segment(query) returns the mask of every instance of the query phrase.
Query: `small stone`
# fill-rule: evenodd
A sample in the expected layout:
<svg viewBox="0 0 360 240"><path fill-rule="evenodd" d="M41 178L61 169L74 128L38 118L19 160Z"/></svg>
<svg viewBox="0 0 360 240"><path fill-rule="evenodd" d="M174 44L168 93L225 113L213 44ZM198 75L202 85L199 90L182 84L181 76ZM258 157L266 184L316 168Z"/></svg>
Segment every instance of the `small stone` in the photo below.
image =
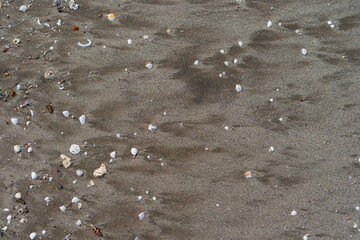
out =
<svg viewBox="0 0 360 240"><path fill-rule="evenodd" d="M144 212L141 212L139 215L139 219L142 220L146 217L145 216Z"/></svg>
<svg viewBox="0 0 360 240"><path fill-rule="evenodd" d="M27 11L27 6L26 5L22 5L19 9L20 11L25 12Z"/></svg>
<svg viewBox="0 0 360 240"><path fill-rule="evenodd" d="M15 194L15 198L18 200L20 200L22 197L21 193L19 192Z"/></svg>
<svg viewBox="0 0 360 240"><path fill-rule="evenodd" d="M69 113L68 111L63 111L62 113L64 117L68 118L70 114Z"/></svg>
<svg viewBox="0 0 360 240"><path fill-rule="evenodd" d="M69 150L72 154L76 155L76 154L80 153L80 149L79 145L75 144L72 144Z"/></svg>
<svg viewBox="0 0 360 240"><path fill-rule="evenodd" d="M31 175L32 180L35 180L37 178L37 174L34 172L32 172Z"/></svg>
<svg viewBox="0 0 360 240"><path fill-rule="evenodd" d="M76 170L76 175L80 177L83 176L84 172L80 170Z"/></svg>
<svg viewBox="0 0 360 240"><path fill-rule="evenodd" d="M59 211L65 212L66 211L66 207L64 205L59 208L61 210Z"/></svg>
<svg viewBox="0 0 360 240"><path fill-rule="evenodd" d="M30 239L33 240L35 239L37 234L34 232L33 231L30 235Z"/></svg>
<svg viewBox="0 0 360 240"><path fill-rule="evenodd" d="M11 121L13 125L17 125L19 120L17 119L19 118L11 118Z"/></svg>
<svg viewBox="0 0 360 240"><path fill-rule="evenodd" d="M79 202L81 200L79 198L75 197L73 198L72 199L72 203L76 203L75 204Z"/></svg>
<svg viewBox="0 0 360 240"><path fill-rule="evenodd" d="M85 124L85 115L83 115L79 117L79 120L82 125Z"/></svg>
<svg viewBox="0 0 360 240"><path fill-rule="evenodd" d="M14 152L16 153L20 153L21 151L21 146L17 145L15 145L14 148Z"/></svg>

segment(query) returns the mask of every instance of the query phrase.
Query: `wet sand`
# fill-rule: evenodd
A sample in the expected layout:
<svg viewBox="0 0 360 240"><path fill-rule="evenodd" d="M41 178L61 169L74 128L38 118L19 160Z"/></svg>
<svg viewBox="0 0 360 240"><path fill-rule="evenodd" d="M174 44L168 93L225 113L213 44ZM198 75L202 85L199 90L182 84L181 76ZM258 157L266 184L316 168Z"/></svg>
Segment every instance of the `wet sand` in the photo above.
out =
<svg viewBox="0 0 360 240"><path fill-rule="evenodd" d="M360 234L354 224L360 225L360 212L354 208L359 205L359 123L360 5L358 1L297 1L293 0L269 1L248 0L238 3L234 0L166 0L90 1L78 0L79 11L64 8L60 14L50 1L34 1L26 13L19 12L19 7L30 2L3 2L0 12L1 49L10 44L7 53L1 52L0 77L1 102L0 113L0 209L9 208L10 212L0 212L0 227L8 226L3 239L28 239L32 231L45 239L62 239L71 232L71 239L99 239L91 230L90 223L101 229L105 239L201 239L301 239L308 233L308 239L359 239ZM22 192L29 213L17 214L18 208L24 207L14 199L15 192ZM59 207L68 204L74 196L83 197L81 210L75 205L60 213ZM14 154L13 146L31 143L33 153ZM93 178L92 173L104 161L109 173L100 178ZM58 157L62 153L72 158L73 164L66 170ZM30 179L33 170L41 177L47 174L53 177L53 182ZM47 17L57 31L36 24L38 16L44 24ZM80 144L81 153L73 156L69 151L71 144ZM43 74L49 70L55 71L56 79L46 80ZM79 48L76 42L86 43L86 39L93 41L90 48ZM14 109L27 99L33 104L14 112ZM138 148L139 155L134 159L129 152L132 147ZM13 89L17 94L13 97L4 96L7 89ZM118 152L114 162L109 164L111 151ZM112 22L105 17L111 11L117 16ZM9 213L17 217L8 225L6 218ZM150 123L159 127L154 133L147 129ZM81 126L78 119L84 113L87 122ZM74 172L81 168L86 174L79 178ZM19 118L19 125L10 124L11 117ZM242 84L242 93L235 92L235 84ZM16 37L22 40L18 47L11 42ZM45 107L51 103L55 112L49 113ZM141 222L137 215L145 211L145 219ZM74 119L61 115L67 109ZM144 66L151 61L155 67L150 70ZM252 179L243 177L246 171L251 171ZM305 57L300 53L303 47L309 52ZM58 19L64 20L61 27L55 26ZM94 180L95 186L86 187L90 180ZM58 83L63 80L64 90L60 90ZM331 29L327 22L332 21L336 28ZM73 25L79 26L79 31L71 31ZM47 195L50 199L48 207L44 200ZM230 67L224 66L224 61L231 61ZM42 55L52 45L54 50ZM79 218L83 226L74 225ZM237 44L240 39L245 44L241 47ZM23 216L27 223L18 223ZM236 58L240 60L238 64L231 63ZM293 210L298 211L296 216L290 215ZM272 27L267 28L268 21L272 21ZM49 229L43 237L42 229ZM267 151L272 145L275 152ZM218 77L225 70L226 76ZM192 65L198 59L199 66ZM142 38L147 33L148 41Z"/></svg>

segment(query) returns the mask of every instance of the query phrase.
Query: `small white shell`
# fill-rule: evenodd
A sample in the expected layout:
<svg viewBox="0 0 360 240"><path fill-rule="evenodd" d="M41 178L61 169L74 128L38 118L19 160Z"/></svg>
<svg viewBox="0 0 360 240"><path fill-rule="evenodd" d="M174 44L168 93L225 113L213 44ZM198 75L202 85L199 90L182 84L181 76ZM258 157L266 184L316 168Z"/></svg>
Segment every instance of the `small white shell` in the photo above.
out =
<svg viewBox="0 0 360 240"><path fill-rule="evenodd" d="M129 45L133 43L134 42L130 39L127 40L127 41Z"/></svg>
<svg viewBox="0 0 360 240"><path fill-rule="evenodd" d="M15 198L19 200L20 198L21 200L22 196L20 192L19 192L15 194Z"/></svg>
<svg viewBox="0 0 360 240"><path fill-rule="evenodd" d="M303 51L301 51L304 56L307 55L307 51L304 47L302 50Z"/></svg>
<svg viewBox="0 0 360 240"><path fill-rule="evenodd" d="M243 46L243 42L242 41L238 41L238 44L241 48Z"/></svg>
<svg viewBox="0 0 360 240"><path fill-rule="evenodd" d="M76 170L76 175L80 177L83 176L84 172L80 170Z"/></svg>
<svg viewBox="0 0 360 240"><path fill-rule="evenodd" d="M59 18L56 24L59 26L63 25L62 24L61 18L60 20Z"/></svg>
<svg viewBox="0 0 360 240"><path fill-rule="evenodd" d="M198 66L199 64L199 60L195 60L194 62L194 66Z"/></svg>
<svg viewBox="0 0 360 240"><path fill-rule="evenodd" d="M53 71L46 71L44 74L44 78L50 80L55 78L55 75Z"/></svg>
<svg viewBox="0 0 360 240"><path fill-rule="evenodd" d="M31 116L34 116L34 112L35 111L31 110L30 111Z"/></svg>
<svg viewBox="0 0 360 240"><path fill-rule="evenodd" d="M81 201L80 200L80 199L76 197L73 197L72 199L72 203L76 203L75 204Z"/></svg>
<svg viewBox="0 0 360 240"><path fill-rule="evenodd" d="M79 117L79 120L82 125L85 124L85 115L83 115Z"/></svg>
<svg viewBox="0 0 360 240"><path fill-rule="evenodd" d="M146 217L145 216L144 212L141 212L139 215L139 219L142 220Z"/></svg>
<svg viewBox="0 0 360 240"><path fill-rule="evenodd" d="M32 180L35 180L37 178L37 174L34 172L32 172L31 175Z"/></svg>
<svg viewBox="0 0 360 240"><path fill-rule="evenodd" d="M48 232L46 230L42 230L42 234L44 235Z"/></svg>
<svg viewBox="0 0 360 240"><path fill-rule="evenodd" d="M68 118L69 116L69 112L67 111L63 111L62 113L64 117Z"/></svg>
<svg viewBox="0 0 360 240"><path fill-rule="evenodd" d="M66 211L66 207L64 205L59 208L61 210L59 211L65 212Z"/></svg>
<svg viewBox="0 0 360 240"><path fill-rule="evenodd" d="M148 63L147 65L146 63L146 68L151 69L153 68L153 64L152 63Z"/></svg>
<svg viewBox="0 0 360 240"><path fill-rule="evenodd" d="M136 148L132 148L131 150L131 154L134 156L136 156L138 154L138 150Z"/></svg>
<svg viewBox="0 0 360 240"><path fill-rule="evenodd" d="M19 9L20 11L25 12L27 11L27 6L26 5L22 5Z"/></svg>
<svg viewBox="0 0 360 240"><path fill-rule="evenodd" d="M28 153L31 153L33 149L32 147L29 147L27 150Z"/></svg>
<svg viewBox="0 0 360 240"><path fill-rule="evenodd" d="M268 151L270 152L274 152L274 148L275 147L271 146Z"/></svg>
<svg viewBox="0 0 360 240"><path fill-rule="evenodd" d="M228 67L230 66L230 62L228 61L224 61L224 65Z"/></svg>
<svg viewBox="0 0 360 240"><path fill-rule="evenodd" d="M34 232L33 231L30 235L30 239L33 240L35 239L37 234Z"/></svg>
<svg viewBox="0 0 360 240"><path fill-rule="evenodd" d="M154 131L157 130L157 126L150 124L148 128L150 131Z"/></svg>
<svg viewBox="0 0 360 240"><path fill-rule="evenodd" d="M13 125L17 125L19 120L17 119L19 118L11 118L11 121Z"/></svg>
<svg viewBox="0 0 360 240"><path fill-rule="evenodd" d="M110 157L113 158L117 157L116 156L116 152L114 151L110 153Z"/></svg>
<svg viewBox="0 0 360 240"><path fill-rule="evenodd" d="M272 22L270 21L268 21L267 26L269 29L272 25Z"/></svg>
<svg viewBox="0 0 360 240"><path fill-rule="evenodd" d="M96 169L93 174L94 177L100 177L107 173L105 164L103 162L100 167L101 168Z"/></svg>
<svg viewBox="0 0 360 240"><path fill-rule="evenodd" d="M297 213L294 209L291 213L292 216L296 216L297 214Z"/></svg>
<svg viewBox="0 0 360 240"><path fill-rule="evenodd" d="M13 43L16 45L20 43L20 39L15 38L14 40L13 38Z"/></svg>
<svg viewBox="0 0 360 240"><path fill-rule="evenodd" d="M239 62L238 59L234 59L233 63L236 64Z"/></svg>
<svg viewBox="0 0 360 240"><path fill-rule="evenodd" d="M75 224L79 226L83 225L82 224L81 220L77 220Z"/></svg>
<svg viewBox="0 0 360 240"><path fill-rule="evenodd" d="M76 44L81 47L90 47L92 45L92 41L88 39L86 40L89 41L85 44L83 44L79 42Z"/></svg>
<svg viewBox="0 0 360 240"><path fill-rule="evenodd" d="M75 155L79 153L80 152L80 148L79 145L75 144L72 144L69 150L71 153Z"/></svg>
<svg viewBox="0 0 360 240"><path fill-rule="evenodd" d="M19 145L15 145L14 148L14 152L17 153L21 152L21 147Z"/></svg>
<svg viewBox="0 0 360 240"><path fill-rule="evenodd" d="M235 89L237 92L241 92L242 90L242 89L241 85L237 84L236 85Z"/></svg>

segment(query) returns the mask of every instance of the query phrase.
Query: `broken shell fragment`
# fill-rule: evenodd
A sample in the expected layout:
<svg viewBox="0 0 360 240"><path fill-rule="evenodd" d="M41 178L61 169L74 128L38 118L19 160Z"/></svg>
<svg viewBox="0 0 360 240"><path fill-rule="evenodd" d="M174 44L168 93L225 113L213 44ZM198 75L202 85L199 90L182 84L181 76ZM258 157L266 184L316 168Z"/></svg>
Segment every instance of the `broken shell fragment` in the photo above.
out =
<svg viewBox="0 0 360 240"><path fill-rule="evenodd" d="M87 187L89 187L94 186L94 182L95 181L91 180L90 181L87 185Z"/></svg>
<svg viewBox="0 0 360 240"><path fill-rule="evenodd" d="M21 5L23 6L20 6L19 10L23 12L26 12L27 10L27 6L25 5Z"/></svg>
<svg viewBox="0 0 360 240"><path fill-rule="evenodd" d="M237 84L235 88L237 92L241 92L242 90L242 89L241 85Z"/></svg>
<svg viewBox="0 0 360 240"><path fill-rule="evenodd" d="M79 120L82 125L85 124L85 115L83 115L79 117Z"/></svg>
<svg viewBox="0 0 360 240"><path fill-rule="evenodd" d="M63 154L61 154L60 157L62 159L62 163L65 168L69 168L72 163L70 158L66 156Z"/></svg>
<svg viewBox="0 0 360 240"><path fill-rule="evenodd" d="M32 180L35 180L37 178L37 174L34 172L32 172L31 175Z"/></svg>
<svg viewBox="0 0 360 240"><path fill-rule="evenodd" d="M250 171L248 171L243 175L247 178L251 178L252 176Z"/></svg>
<svg viewBox="0 0 360 240"><path fill-rule="evenodd" d="M19 192L15 194L15 198L18 200L20 200L22 197L21 193Z"/></svg>
<svg viewBox="0 0 360 240"><path fill-rule="evenodd" d="M76 170L76 175L80 177L83 176L84 172L80 170Z"/></svg>
<svg viewBox="0 0 360 240"><path fill-rule="evenodd" d="M116 156L116 152L114 151L110 153L110 157L113 158L117 157Z"/></svg>
<svg viewBox="0 0 360 240"><path fill-rule="evenodd" d="M80 152L80 148L79 145L75 144L72 144L69 150L71 153L75 155L79 153Z"/></svg>
<svg viewBox="0 0 360 240"><path fill-rule="evenodd" d="M90 47L92 45L92 41L88 39L86 40L89 41L85 44L83 44L79 42L76 44L81 47Z"/></svg>
<svg viewBox="0 0 360 240"><path fill-rule="evenodd" d="M139 215L139 220L143 220L145 217L144 211L143 213L142 211Z"/></svg>
<svg viewBox="0 0 360 240"><path fill-rule="evenodd" d="M69 112L67 111L63 111L62 113L64 117L68 118L69 116Z"/></svg>
<svg viewBox="0 0 360 240"><path fill-rule="evenodd" d="M92 228L92 230L97 236L102 237L103 237L102 233L101 233L100 229L91 224L90 224Z"/></svg>
<svg viewBox="0 0 360 240"><path fill-rule="evenodd" d="M107 16L107 17L109 21L113 21L115 19L115 15L113 13L109 13Z"/></svg>
<svg viewBox="0 0 360 240"><path fill-rule="evenodd" d="M150 124L148 128L150 131L154 131L157 130L157 126Z"/></svg>
<svg viewBox="0 0 360 240"><path fill-rule="evenodd" d="M44 75L44 78L50 80L54 79L55 77L55 75L53 71L46 71Z"/></svg>
<svg viewBox="0 0 360 240"><path fill-rule="evenodd" d="M21 152L21 147L22 146L16 145L14 147L14 152L17 153Z"/></svg>
<svg viewBox="0 0 360 240"><path fill-rule="evenodd" d="M13 40L14 45L15 44L16 45L20 43L20 40L16 38Z"/></svg>
<svg viewBox="0 0 360 240"><path fill-rule="evenodd" d="M61 210L59 211L65 212L66 211L66 207L64 205L59 208Z"/></svg>
<svg viewBox="0 0 360 240"><path fill-rule="evenodd" d="M18 118L11 118L11 121L13 125L17 125L18 123Z"/></svg>
<svg viewBox="0 0 360 240"><path fill-rule="evenodd" d="M107 173L105 164L103 162L100 167L101 168L99 168L95 170L94 171L93 176L96 177L100 177Z"/></svg>
<svg viewBox="0 0 360 240"><path fill-rule="evenodd" d="M307 55L307 51L304 47L302 50L302 53L305 57Z"/></svg>
<svg viewBox="0 0 360 240"><path fill-rule="evenodd" d="M148 63L147 65L146 63L146 68L151 69L153 68L153 64L152 63Z"/></svg>
<svg viewBox="0 0 360 240"><path fill-rule="evenodd" d="M75 204L81 201L80 200L80 199L76 197L75 197L73 198L72 199L72 203L76 203Z"/></svg>

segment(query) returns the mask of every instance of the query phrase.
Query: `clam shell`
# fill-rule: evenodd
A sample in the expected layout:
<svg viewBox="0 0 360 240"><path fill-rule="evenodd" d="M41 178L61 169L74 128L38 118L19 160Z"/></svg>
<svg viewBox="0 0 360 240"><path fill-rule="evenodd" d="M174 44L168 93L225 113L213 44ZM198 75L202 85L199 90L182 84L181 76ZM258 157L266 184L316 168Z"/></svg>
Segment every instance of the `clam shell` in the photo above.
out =
<svg viewBox="0 0 360 240"><path fill-rule="evenodd" d="M136 148L132 148L131 150L131 154L134 156L136 156L138 154L138 150Z"/></svg>
<svg viewBox="0 0 360 240"><path fill-rule="evenodd" d="M95 170L94 171L93 176L96 177L100 177L107 173L105 164L103 162L100 167L101 168L99 168Z"/></svg>
<svg viewBox="0 0 360 240"><path fill-rule="evenodd" d="M20 39L15 38L14 40L13 38L13 43L16 45L20 43Z"/></svg>

